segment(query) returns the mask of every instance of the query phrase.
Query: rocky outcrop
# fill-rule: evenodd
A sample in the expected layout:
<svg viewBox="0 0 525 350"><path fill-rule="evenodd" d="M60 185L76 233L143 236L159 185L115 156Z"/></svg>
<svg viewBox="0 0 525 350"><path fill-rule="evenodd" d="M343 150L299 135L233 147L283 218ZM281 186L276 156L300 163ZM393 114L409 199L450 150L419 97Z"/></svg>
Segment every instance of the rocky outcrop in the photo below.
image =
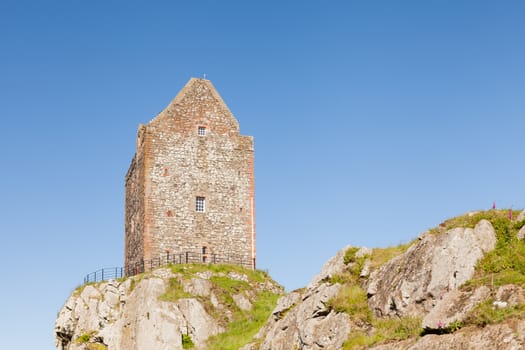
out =
<svg viewBox="0 0 525 350"><path fill-rule="evenodd" d="M315 276L305 289L292 292L280 299L267 324L256 337L261 345L257 348L252 344L242 349L277 350L300 349L306 350L315 349L340 349L350 333L352 326L352 321L346 313L337 312L331 309L328 304L329 300L336 297L342 287L339 283L334 283L330 281L333 277L344 274L348 267L344 260L345 254L349 247L345 247L326 263L319 274ZM359 257L370 254L370 250L362 247L355 255Z"/></svg>
<svg viewBox="0 0 525 350"><path fill-rule="evenodd" d="M473 228L453 228L443 234L424 233L404 254L393 259L380 269L372 273L366 284L370 307L378 317L401 317L406 315L417 316L423 316L427 313L450 291L458 288L473 276L476 262L487 252L494 248L496 241L495 231L489 221L482 220Z"/></svg>
<svg viewBox="0 0 525 350"><path fill-rule="evenodd" d="M296 348L301 349L321 349L340 348L347 337L350 330L350 318L347 314L330 311L326 305L327 301L338 293L340 285L331 285L323 283L317 287L302 293L294 292L281 301L273 313L271 320L263 331L262 342L259 349L268 349L283 350Z"/></svg>
<svg viewBox="0 0 525 350"><path fill-rule="evenodd" d="M436 305L425 317L422 323L422 327L426 329L443 329L448 327L455 322L463 320L471 310L472 310L481 302L487 299L490 295L490 288L483 286L472 291L464 291L454 290L446 294L442 299L438 301Z"/></svg>
<svg viewBox="0 0 525 350"><path fill-rule="evenodd" d="M473 290L463 291L455 290L448 293L437 304L425 317L422 323L422 327L426 329L437 329L449 327L452 323L464 320L468 315L469 312L482 302L489 299L492 294L491 290L486 286L481 286ZM493 306L496 308L505 308L519 305L525 303L525 296L522 288L515 285L505 285L498 288L494 294L494 298Z"/></svg>
<svg viewBox="0 0 525 350"><path fill-rule="evenodd" d="M423 324L429 329L445 328L455 321L462 320L473 308L490 296L490 290L486 287L479 287L468 292L457 289L472 277L477 262L487 252L494 248L496 241L496 233L488 220L481 220L472 228L454 228L439 234L425 233L404 253L396 257L377 270L371 271L370 259L364 261L358 275L361 279L363 288L368 292L368 305L377 318L396 318L409 315L425 318ZM304 290L295 291L280 299L269 321L256 337L259 341L245 347L242 350L262 350L299 349L303 350L342 349L344 343L352 331L360 331L364 334L374 334L374 327L352 319L347 313L334 311L329 307L330 299L335 298L343 287L335 277L348 274L352 264L345 264L345 254L350 247L346 247L324 265L321 271ZM397 349L402 348L429 349L439 345L428 340L420 344L421 339L433 339L424 337L419 340L413 339L375 347L379 349ZM354 255L366 259L373 252L369 249L362 248ZM494 332L501 331L495 328Z"/></svg>
<svg viewBox="0 0 525 350"><path fill-rule="evenodd" d="M497 235L491 223L474 215L489 217L498 213L481 213L477 212L452 222L468 222L469 228L444 225L423 234L406 248L391 251L346 247L329 260L305 288L288 293L279 299L267 322L242 350L314 350L347 348L345 342L362 336L362 343L375 350L468 349L525 349L525 320L509 318L482 328L472 326L480 323L471 320L478 310L507 312L522 311L525 304L525 291L520 285L498 283L476 270L476 263L496 247ZM270 280L254 282L248 275L237 271L219 273L204 269L190 275L163 268L145 276L85 286L74 293L59 314L55 329L58 350L97 349L121 350L150 349L181 350L183 339L191 339L197 349L206 349L211 336L224 331L228 322L236 318L230 304L240 313L249 312L255 305L258 293L262 291L281 292L278 286ZM382 327L389 322L402 328L406 320L413 322L415 331L405 340L395 334L385 338ZM217 278L250 285L250 288L227 288L227 298L218 292ZM520 227L503 216L504 221L492 221L496 224L512 228L514 236ZM360 316L350 307L341 307L341 300L351 306L360 305ZM165 296L177 285L176 298ZM89 348L88 344L100 344L100 348ZM382 339L390 339L385 343L377 345ZM418 336L421 330L427 335Z"/></svg>
<svg viewBox="0 0 525 350"><path fill-rule="evenodd" d="M102 349L119 350L142 350L146 349L177 350L182 349L183 338L190 339L197 349L205 349L207 338L224 331L228 319L232 317L233 309L250 310L259 292L266 291L279 294L283 291L280 286L270 281L252 283L247 276L237 272L226 273L196 273L192 278L163 268L144 276L137 276L121 281L114 280L82 287L73 293L59 313L55 325L56 343L57 349L64 350ZM233 298L235 305L227 305L218 293L218 288L213 282L213 277L226 278L251 285L245 290L240 290ZM171 289L171 293L181 293L176 297L164 294Z"/></svg>
<svg viewBox="0 0 525 350"><path fill-rule="evenodd" d="M499 324L487 326L483 328L469 327L452 334L444 334L442 335L430 334L420 338L371 347L374 350L397 350L401 349L410 350L481 350L520 350L525 348L525 321L521 320L514 320Z"/></svg>

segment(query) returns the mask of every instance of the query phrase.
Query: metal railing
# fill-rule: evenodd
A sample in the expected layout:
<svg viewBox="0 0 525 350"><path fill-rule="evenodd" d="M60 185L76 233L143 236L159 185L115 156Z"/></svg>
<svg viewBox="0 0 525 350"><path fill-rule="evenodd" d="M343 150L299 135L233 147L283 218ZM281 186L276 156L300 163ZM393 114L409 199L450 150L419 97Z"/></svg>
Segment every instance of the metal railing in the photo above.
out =
<svg viewBox="0 0 525 350"><path fill-rule="evenodd" d="M84 284L88 283L105 281L105 280L121 278L124 277L124 269L121 267L116 267L112 268L103 268L89 274L84 277Z"/></svg>
<svg viewBox="0 0 525 350"><path fill-rule="evenodd" d="M231 264L245 267L255 269L255 260L241 255L233 254L220 255L215 253L211 253L189 252L172 254L166 251L166 254L152 259L139 261L125 267L103 268L89 274L84 277L84 284L89 283L102 281L136 275L162 266L180 264Z"/></svg>

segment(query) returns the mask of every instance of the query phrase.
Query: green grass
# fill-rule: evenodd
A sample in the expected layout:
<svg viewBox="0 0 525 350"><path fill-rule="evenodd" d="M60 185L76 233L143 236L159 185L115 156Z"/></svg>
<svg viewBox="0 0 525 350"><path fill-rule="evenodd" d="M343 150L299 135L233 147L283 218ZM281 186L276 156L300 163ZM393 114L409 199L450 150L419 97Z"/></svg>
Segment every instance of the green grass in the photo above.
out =
<svg viewBox="0 0 525 350"><path fill-rule="evenodd" d="M395 257L405 252L413 242L405 244L386 248L373 249L371 255L359 257L355 255L359 248L351 247L345 252L344 263L349 266L345 272L331 277L329 282L333 284L338 283L342 285L338 294L326 303L327 308L336 312L343 312L349 315L351 320L372 331L366 332L362 329L357 329L352 331L344 345L344 349L354 349L365 348L383 342L394 340L400 340L419 335L421 331L421 319L406 317L399 319L375 319L369 307L366 293L360 286L360 274L366 261L369 260L371 269L377 269Z"/></svg>
<svg viewBox="0 0 525 350"><path fill-rule="evenodd" d="M373 328L368 333L363 330L355 330L351 332L347 340L343 345L344 350L360 349L367 348L371 346L390 341L398 341L407 339L413 337L418 337L421 333L421 318L408 317L398 318L400 319L374 319L371 324Z"/></svg>
<svg viewBox="0 0 525 350"><path fill-rule="evenodd" d="M175 302L182 298L187 298L192 297L192 295L188 293L185 292L181 283L175 278L170 278L169 281L168 285L165 292L163 294L159 296L159 300L170 302Z"/></svg>
<svg viewBox="0 0 525 350"><path fill-rule="evenodd" d="M360 274L366 261L369 257L369 255L357 256L356 254L360 248L356 247L351 247L346 250L344 257L344 262L347 267L343 273L331 276L328 283L335 284L337 283L342 284L358 284L360 279Z"/></svg>
<svg viewBox="0 0 525 350"><path fill-rule="evenodd" d="M238 309L234 314L234 320L228 324L226 332L217 335L208 339L208 343L206 348L212 350L236 350L250 342L258 331L267 321L276 305L279 295L268 292L263 292L258 295L251 311L245 312Z"/></svg>
<svg viewBox="0 0 525 350"><path fill-rule="evenodd" d="M366 293L363 289L356 285L343 285L337 296L329 299L326 305L329 310L333 310L337 312L345 312L354 320L358 320L362 323L369 323L372 319L372 314L368 306Z"/></svg>
<svg viewBox="0 0 525 350"><path fill-rule="evenodd" d="M405 244L400 244L396 246L392 247L382 248L374 248L371 255L370 260L370 267L371 271L378 269L385 264L395 257L400 255L404 253L415 241L410 242Z"/></svg>
<svg viewBox="0 0 525 350"><path fill-rule="evenodd" d="M271 280L267 273L263 271L251 270L235 265L214 265L189 264L185 265L174 265L170 266L171 271L179 276L171 279L165 293L160 296L160 300L175 302L181 298L193 297L199 300L209 314L213 316L221 326L226 327L226 332L212 337L208 341L207 349L237 349L251 341L253 337L267 320L274 308L280 295L268 292L259 292L250 311L242 311L234 301L233 296L250 290L255 292L251 286L258 283L263 283ZM232 319L228 318L227 313L217 310L211 303L209 298L192 296L184 291L180 280L190 279L200 272L211 272L212 274L209 278L211 285L212 292L218 300L232 315ZM233 279L229 277L232 272L247 277L248 281ZM191 347L183 347L186 349Z"/></svg>
<svg viewBox="0 0 525 350"><path fill-rule="evenodd" d="M369 330L358 329L352 330L342 348L346 350L366 348L370 346L389 341L398 340L402 340L420 335L422 331L420 318L406 317L395 319L376 319L369 308L365 291L357 285L344 284L336 297L330 299L326 304L329 309L334 311L347 313L353 321Z"/></svg>
<svg viewBox="0 0 525 350"><path fill-rule="evenodd" d="M85 349L88 350L107 350L107 346L103 344L99 343L91 343L87 344Z"/></svg>
<svg viewBox="0 0 525 350"><path fill-rule="evenodd" d="M356 256L360 248L356 247L351 247L345 252L344 261L345 265L348 265L348 270L350 274L358 279L366 260L369 258L369 255Z"/></svg>
<svg viewBox="0 0 525 350"><path fill-rule="evenodd" d="M359 250L361 248L357 247L350 247L350 248L346 250L344 257L344 262L346 265L350 263L354 263L356 260L357 259L356 254Z"/></svg>
<svg viewBox="0 0 525 350"><path fill-rule="evenodd" d="M508 210L481 212L475 215L477 218L489 220L495 229L497 240L495 249L485 254L483 258L478 261L474 277L464 285L466 289L478 286L485 285L492 288L507 284L516 284L525 287L525 242L516 237L518 231L525 224L525 220L518 222L510 220L508 216Z"/></svg>
<svg viewBox="0 0 525 350"><path fill-rule="evenodd" d="M190 336L186 334L182 334L182 345L183 349L191 349L195 347L195 346Z"/></svg>
<svg viewBox="0 0 525 350"><path fill-rule="evenodd" d="M235 294L249 289L250 287L249 283L241 280L234 280L229 277L225 276L219 276L215 275L210 278L210 281L217 287L221 289L230 294Z"/></svg>
<svg viewBox="0 0 525 350"><path fill-rule="evenodd" d="M140 282L145 278L147 278L147 273L140 273L140 274L129 277L125 277L127 278L131 278L130 279L129 293L131 293Z"/></svg>
<svg viewBox="0 0 525 350"><path fill-rule="evenodd" d="M466 214L449 219L440 224L439 226L428 231L436 234L443 233L452 228L462 227L467 228L473 228L480 220L485 219L489 221L494 225L497 225L496 221L503 220L509 222L511 222L509 218L509 209L503 209L499 210L491 210L474 212L469 214ZM513 210L513 218L517 217L520 211Z"/></svg>
<svg viewBox="0 0 525 350"><path fill-rule="evenodd" d="M80 344L84 344L88 343L97 332L93 330L82 334L76 338L75 343Z"/></svg>
<svg viewBox="0 0 525 350"><path fill-rule="evenodd" d="M251 282L264 282L270 279L269 274L265 271L248 269L241 266L236 265L224 264L176 264L172 265L168 265L173 273L180 274L184 277L192 277L195 273L202 272L211 272L215 274L224 274L235 273L247 276L248 280Z"/></svg>
<svg viewBox="0 0 525 350"><path fill-rule="evenodd" d="M194 277L196 273L201 272L210 271L216 273L209 278L213 289L220 301L230 306L235 306L232 296L243 291L250 289L250 285L247 281L231 279L227 274L231 272L246 275L249 281L256 282L262 282L269 279L265 272L249 270L238 266L230 265L212 265L190 264L186 265L171 265L172 272L182 275L181 278L188 279ZM188 293L184 292L181 282L176 278L170 278L168 286L165 293L158 298L164 301L175 302L182 298L196 297Z"/></svg>
<svg viewBox="0 0 525 350"><path fill-rule="evenodd" d="M523 319L525 316L525 305L508 306L508 307L500 309L493 306L493 299L489 299L476 306L468 315L464 322L465 325L475 325L481 327L491 324L499 323L512 317Z"/></svg>

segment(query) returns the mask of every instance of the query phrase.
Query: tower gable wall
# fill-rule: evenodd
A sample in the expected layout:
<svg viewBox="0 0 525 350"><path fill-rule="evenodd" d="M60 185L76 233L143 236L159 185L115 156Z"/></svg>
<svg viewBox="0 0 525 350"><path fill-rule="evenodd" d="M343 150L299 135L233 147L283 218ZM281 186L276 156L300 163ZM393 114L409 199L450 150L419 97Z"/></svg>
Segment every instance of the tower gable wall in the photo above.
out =
<svg viewBox="0 0 525 350"><path fill-rule="evenodd" d="M137 145L137 153L128 175L129 188L136 181L140 182L128 201L128 183L126 187L127 202L126 209L126 264L131 264L137 256L145 260L162 256L168 251L172 254L183 254L187 252L206 252L206 258L211 260L214 255L251 265L255 260L255 225L253 137L240 135L237 122L209 81L193 78L167 108L144 128L141 150ZM203 197L205 201L204 212L196 212L196 197ZM142 216L143 225L135 224L133 218ZM133 231L133 225L140 226ZM142 230L142 240L138 238ZM143 174L138 170L142 166Z"/></svg>

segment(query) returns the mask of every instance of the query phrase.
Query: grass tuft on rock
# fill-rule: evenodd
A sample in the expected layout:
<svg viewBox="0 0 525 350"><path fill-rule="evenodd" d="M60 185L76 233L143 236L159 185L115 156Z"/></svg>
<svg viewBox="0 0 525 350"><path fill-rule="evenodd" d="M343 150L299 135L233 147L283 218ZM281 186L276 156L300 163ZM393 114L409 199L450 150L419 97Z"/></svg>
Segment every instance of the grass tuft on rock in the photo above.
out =
<svg viewBox="0 0 525 350"><path fill-rule="evenodd" d="M343 345L343 350L365 349L371 346L391 341L399 341L414 337L418 337L422 332L421 325L421 319L407 316L407 317L392 319L374 319L371 324L372 328L368 331L360 329L354 330L350 333L348 339Z"/></svg>
<svg viewBox="0 0 525 350"><path fill-rule="evenodd" d="M195 346L192 339L190 335L184 334L182 334L182 348L185 349L193 349Z"/></svg>
<svg viewBox="0 0 525 350"><path fill-rule="evenodd" d="M372 314L367 302L367 296L364 290L358 286L354 285L343 285L337 295L329 300L326 304L327 308L336 312L346 312L353 320L357 320L363 323L369 323L372 319Z"/></svg>
<svg viewBox="0 0 525 350"><path fill-rule="evenodd" d="M170 278L168 284L167 288L163 294L159 296L159 300L170 302L175 302L182 298L189 298L193 296L190 294L185 292L181 283L175 278Z"/></svg>
<svg viewBox="0 0 525 350"><path fill-rule="evenodd" d="M463 324L470 325L475 325L479 327L484 327L491 324L496 324L513 317L521 318L525 317L525 305L522 304L503 308L498 308L493 305L493 299L488 299L477 305L469 314Z"/></svg>
<svg viewBox="0 0 525 350"><path fill-rule="evenodd" d="M237 349L249 343L257 332L267 321L276 305L279 295L268 292L261 292L258 296L250 311L237 310L233 316L234 320L228 324L226 332L219 334L208 339L207 349L214 350L232 350Z"/></svg>
<svg viewBox="0 0 525 350"><path fill-rule="evenodd" d="M525 242L517 238L517 233L525 225L525 220L519 221L510 220L509 215L509 210L490 210L473 215L480 220L485 218L492 223L496 233L497 241L495 249L485 254L483 258L478 261L474 277L465 284L464 288L469 288L484 285L493 288L508 284L514 284L525 287Z"/></svg>

